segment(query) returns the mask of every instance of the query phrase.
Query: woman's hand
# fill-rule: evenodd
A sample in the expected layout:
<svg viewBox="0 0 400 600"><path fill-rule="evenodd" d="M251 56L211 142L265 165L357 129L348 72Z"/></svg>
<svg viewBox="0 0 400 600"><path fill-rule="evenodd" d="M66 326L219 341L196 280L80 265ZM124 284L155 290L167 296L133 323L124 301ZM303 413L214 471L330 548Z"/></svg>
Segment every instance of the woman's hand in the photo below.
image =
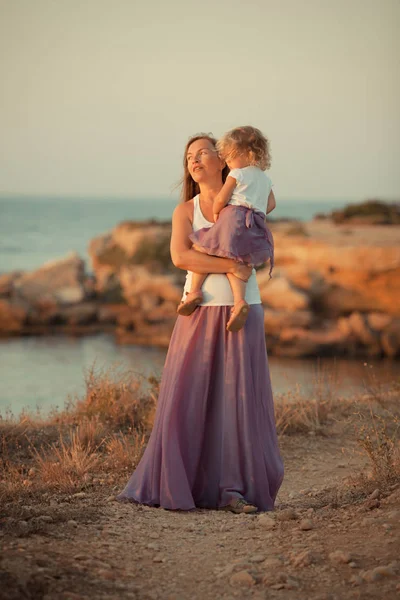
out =
<svg viewBox="0 0 400 600"><path fill-rule="evenodd" d="M214 213L213 218L214 218L214 222L216 223L219 217L219 213Z"/></svg>

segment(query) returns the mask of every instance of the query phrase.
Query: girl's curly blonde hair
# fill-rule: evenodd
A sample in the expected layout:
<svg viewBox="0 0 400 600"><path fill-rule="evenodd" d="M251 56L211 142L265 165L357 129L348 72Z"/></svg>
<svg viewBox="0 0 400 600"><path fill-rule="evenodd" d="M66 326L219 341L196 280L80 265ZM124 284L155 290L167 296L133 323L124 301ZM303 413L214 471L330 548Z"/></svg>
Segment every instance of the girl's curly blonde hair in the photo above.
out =
<svg viewBox="0 0 400 600"><path fill-rule="evenodd" d="M270 144L268 139L264 136L260 130L251 126L244 126L235 128L229 131L218 140L216 147L221 157L225 160L230 158L234 158L238 156L245 156L248 158L250 165L256 166L263 170L269 169L271 165Z"/></svg>

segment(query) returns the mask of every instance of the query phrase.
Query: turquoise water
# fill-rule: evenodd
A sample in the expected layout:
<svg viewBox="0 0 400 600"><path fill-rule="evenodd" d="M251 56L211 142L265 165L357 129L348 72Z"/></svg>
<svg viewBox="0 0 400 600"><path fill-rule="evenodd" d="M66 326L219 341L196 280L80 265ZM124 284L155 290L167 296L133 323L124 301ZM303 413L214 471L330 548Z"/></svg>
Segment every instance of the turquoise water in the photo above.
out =
<svg viewBox="0 0 400 600"><path fill-rule="evenodd" d="M87 248L91 239L110 230L122 220L131 220L141 221L149 219L170 220L174 208L179 200L170 198L162 199L130 200L106 200L74 199L0 198L0 273L15 270L28 270L37 268L47 261L63 257L72 249L88 261ZM309 220L318 212L325 212L345 204L345 201L302 201L281 201L273 213L274 218L282 218L286 217Z"/></svg>
<svg viewBox="0 0 400 600"><path fill-rule="evenodd" d="M38 338L18 338L7 341L0 341L0 415L5 413L8 408L17 416L25 406L32 410L39 406L45 414L52 406L62 408L67 397L81 395L84 390L84 373L94 365L96 369L106 369L113 365L139 376L160 375L167 351L161 349L114 345L113 337L106 335L99 335L82 338L56 337L49 336ZM374 362L359 360L340 360L324 359L319 368L323 372L337 373L337 394L344 396L362 390L372 371L382 383L391 381L396 375L398 364L390 361ZM314 359L286 359L270 357L270 366L273 389L276 395L295 389L299 385L312 398L313 382L318 371L318 361Z"/></svg>

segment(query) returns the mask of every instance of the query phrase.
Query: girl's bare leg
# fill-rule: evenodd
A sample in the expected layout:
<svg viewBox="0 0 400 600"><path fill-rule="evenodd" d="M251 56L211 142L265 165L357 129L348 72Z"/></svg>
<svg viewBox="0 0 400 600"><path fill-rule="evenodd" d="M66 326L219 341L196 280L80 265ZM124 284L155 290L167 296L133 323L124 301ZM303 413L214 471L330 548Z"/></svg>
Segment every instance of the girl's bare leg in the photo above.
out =
<svg viewBox="0 0 400 600"><path fill-rule="evenodd" d="M233 274L227 273L227 275L232 291L234 299L234 303L236 304L240 301L245 299L246 288L247 282L240 279Z"/></svg>
<svg viewBox="0 0 400 600"><path fill-rule="evenodd" d="M245 299L246 287L247 283L232 274L227 274L228 279L231 287L234 299L234 306L230 318L226 327L228 331L238 331L245 325L249 311L249 306Z"/></svg>
<svg viewBox="0 0 400 600"><path fill-rule="evenodd" d="M201 288L205 280L208 275L206 274L193 273L192 276L191 287L189 292L186 292L186 296L184 300L179 305L177 309L177 313L182 316L190 316L201 302L203 301L203 296Z"/></svg>

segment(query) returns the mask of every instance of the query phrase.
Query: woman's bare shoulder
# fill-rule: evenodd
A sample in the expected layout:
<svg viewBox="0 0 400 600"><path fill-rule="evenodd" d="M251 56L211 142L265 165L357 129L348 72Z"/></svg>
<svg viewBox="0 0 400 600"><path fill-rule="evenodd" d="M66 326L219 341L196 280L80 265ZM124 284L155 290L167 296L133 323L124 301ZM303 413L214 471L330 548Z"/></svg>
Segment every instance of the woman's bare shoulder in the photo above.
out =
<svg viewBox="0 0 400 600"><path fill-rule="evenodd" d="M182 202L175 207L173 214L173 220L189 219L192 223L193 218L194 204L193 199L186 202Z"/></svg>

